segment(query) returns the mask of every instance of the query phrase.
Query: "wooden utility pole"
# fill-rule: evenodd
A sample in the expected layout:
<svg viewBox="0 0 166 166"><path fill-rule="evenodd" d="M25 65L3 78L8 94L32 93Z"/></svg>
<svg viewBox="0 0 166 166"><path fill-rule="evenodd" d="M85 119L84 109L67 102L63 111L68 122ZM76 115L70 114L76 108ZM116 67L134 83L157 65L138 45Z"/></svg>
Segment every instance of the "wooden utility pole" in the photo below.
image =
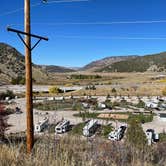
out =
<svg viewBox="0 0 166 166"><path fill-rule="evenodd" d="M8 27L7 26L7 30L12 32L16 33L23 43L24 43L25 47L25 60L26 84L26 107L27 125L27 131L26 135L27 141L27 152L30 154L32 150L34 142L34 135L33 116L33 110L32 85L32 66L31 53L34 48L38 45L41 40L45 40L48 41L48 38L40 36L33 34L31 34L30 15L30 0L25 0L24 3L24 11L25 17L24 19L25 23L25 28L24 32L19 30ZM32 47L31 45L31 37L38 39L38 40ZM20 35L24 35L26 39L22 39L24 38Z"/></svg>
<svg viewBox="0 0 166 166"><path fill-rule="evenodd" d="M30 35L26 35L25 38L25 45L26 43L25 50L25 60L26 78L26 104L27 128L27 148L27 152L30 153L33 147L34 141L34 132L33 127L34 129L33 122L33 108L32 91L32 69L31 52L31 37ZM30 0L25 0L24 3L24 19L25 33L31 34L30 17Z"/></svg>

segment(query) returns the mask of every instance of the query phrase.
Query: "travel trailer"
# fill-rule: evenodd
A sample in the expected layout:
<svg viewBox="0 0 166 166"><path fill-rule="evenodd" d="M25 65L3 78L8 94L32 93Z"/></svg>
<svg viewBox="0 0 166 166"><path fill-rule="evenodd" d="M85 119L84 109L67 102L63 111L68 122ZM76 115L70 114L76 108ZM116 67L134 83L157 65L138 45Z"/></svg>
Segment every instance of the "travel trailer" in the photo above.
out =
<svg viewBox="0 0 166 166"><path fill-rule="evenodd" d="M146 136L148 141L148 145L150 145L155 142L158 142L159 140L159 134L158 133L154 133L156 132L152 129L147 129L146 132Z"/></svg>
<svg viewBox="0 0 166 166"><path fill-rule="evenodd" d="M158 107L158 103L156 102L146 102L145 105L147 108L157 109Z"/></svg>
<svg viewBox="0 0 166 166"><path fill-rule="evenodd" d="M113 131L109 133L108 138L110 140L114 141L118 141L122 139L124 135L125 129L126 131L126 126L123 125L121 126L117 129L116 129Z"/></svg>
<svg viewBox="0 0 166 166"><path fill-rule="evenodd" d="M88 137L92 136L95 132L98 126L98 121L93 119L91 120L84 126L83 131L83 135L87 137Z"/></svg>
<svg viewBox="0 0 166 166"><path fill-rule="evenodd" d="M70 121L66 120L62 120L55 128L55 132L59 134L67 132L70 128Z"/></svg>
<svg viewBox="0 0 166 166"><path fill-rule="evenodd" d="M35 125L35 132L42 132L47 126L48 128L48 118L46 117L41 121L40 121L36 124Z"/></svg>

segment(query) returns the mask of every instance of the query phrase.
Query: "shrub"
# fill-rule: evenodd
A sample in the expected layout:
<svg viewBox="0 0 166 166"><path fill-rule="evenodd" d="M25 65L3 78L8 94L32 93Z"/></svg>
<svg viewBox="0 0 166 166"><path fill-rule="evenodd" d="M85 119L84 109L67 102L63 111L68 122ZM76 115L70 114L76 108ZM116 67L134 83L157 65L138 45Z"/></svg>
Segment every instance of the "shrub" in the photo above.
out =
<svg viewBox="0 0 166 166"><path fill-rule="evenodd" d="M145 103L141 100L139 100L139 102L136 106L139 108L144 108L145 107Z"/></svg>
<svg viewBox="0 0 166 166"><path fill-rule="evenodd" d="M166 87L162 90L162 93L165 97L166 95Z"/></svg>
<svg viewBox="0 0 166 166"><path fill-rule="evenodd" d="M9 97L11 99L15 97L14 93L12 92L14 91L8 90L6 92L0 93L0 100L5 100L6 97Z"/></svg>
<svg viewBox="0 0 166 166"><path fill-rule="evenodd" d="M15 78L12 78L11 83L14 85L20 84L23 85L25 84L25 78L21 76L19 76Z"/></svg>
<svg viewBox="0 0 166 166"><path fill-rule="evenodd" d="M5 131L6 131L8 127L7 120L7 115L3 105L2 104L1 102L0 104L0 140L3 140L4 138Z"/></svg>
<svg viewBox="0 0 166 166"><path fill-rule="evenodd" d="M58 87L54 86L49 88L49 93L56 94L57 94L61 91L60 90Z"/></svg>
<svg viewBox="0 0 166 166"><path fill-rule="evenodd" d="M81 75L74 74L73 75L72 74L70 78L73 79L99 79L103 77L99 75L85 75L79 74Z"/></svg>
<svg viewBox="0 0 166 166"><path fill-rule="evenodd" d="M117 92L115 88L113 88L112 91L112 93L116 93Z"/></svg>

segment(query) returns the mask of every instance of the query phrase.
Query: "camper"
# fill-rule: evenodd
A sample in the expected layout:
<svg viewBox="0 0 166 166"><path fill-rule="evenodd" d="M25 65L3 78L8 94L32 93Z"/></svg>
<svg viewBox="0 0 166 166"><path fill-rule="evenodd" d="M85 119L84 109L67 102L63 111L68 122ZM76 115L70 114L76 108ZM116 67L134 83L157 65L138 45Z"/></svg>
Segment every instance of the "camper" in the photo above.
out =
<svg viewBox="0 0 166 166"><path fill-rule="evenodd" d="M66 120L62 120L55 128L55 132L59 134L63 133L69 130L70 128L70 121Z"/></svg>
<svg viewBox="0 0 166 166"><path fill-rule="evenodd" d="M116 129L113 131L109 133L108 138L110 140L114 141L118 141L122 139L124 135L125 129L126 131L126 126L123 125L121 126L117 129Z"/></svg>
<svg viewBox="0 0 166 166"><path fill-rule="evenodd" d="M157 109L158 107L158 103L156 102L146 102L145 105L147 108Z"/></svg>
<svg viewBox="0 0 166 166"><path fill-rule="evenodd" d="M35 126L35 132L42 132L47 126L48 128L48 119L46 116L43 120L38 122Z"/></svg>
<svg viewBox="0 0 166 166"><path fill-rule="evenodd" d="M146 132L146 136L148 141L148 145L150 145L155 142L158 142L159 140L159 134L158 133L154 133L156 132L152 129L147 129Z"/></svg>
<svg viewBox="0 0 166 166"><path fill-rule="evenodd" d="M91 120L84 126L83 131L83 135L87 137L88 137L92 136L95 132L98 126L98 121L93 119Z"/></svg>

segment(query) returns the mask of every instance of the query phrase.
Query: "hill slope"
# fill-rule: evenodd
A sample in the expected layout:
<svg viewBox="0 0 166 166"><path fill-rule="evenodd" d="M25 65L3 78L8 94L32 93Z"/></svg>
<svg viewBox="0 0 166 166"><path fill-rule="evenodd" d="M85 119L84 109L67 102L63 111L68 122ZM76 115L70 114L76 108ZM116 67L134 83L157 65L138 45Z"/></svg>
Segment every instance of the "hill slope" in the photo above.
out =
<svg viewBox="0 0 166 166"><path fill-rule="evenodd" d="M24 77L25 75L25 60L24 56L20 53L14 48L4 43L0 43L0 82L1 84L6 83L10 83L12 79L14 79L18 77ZM45 68L43 68L43 66L32 64L32 71L34 80L38 83L42 83L49 78L48 77L49 72L69 72L73 71L73 70L62 67L56 66L57 67L51 66L45 66Z"/></svg>
<svg viewBox="0 0 166 166"><path fill-rule="evenodd" d="M129 58L123 61L117 62L114 63L105 67L101 68L95 71L102 72L136 72L143 72L150 71L157 72L166 71L166 52L161 52L163 53L154 54L152 55L140 56L133 58Z"/></svg>
<svg viewBox="0 0 166 166"><path fill-rule="evenodd" d="M44 66L40 66L49 73L59 73L72 72L76 71L76 70L64 67L60 66L50 65L42 65Z"/></svg>
<svg viewBox="0 0 166 166"><path fill-rule="evenodd" d="M93 71L100 70L100 69L108 66L117 62L123 61L129 59L131 59L136 57L138 56L118 56L114 57L107 57L103 59L95 61L92 62L88 64L82 68L80 69L82 70L86 70Z"/></svg>

